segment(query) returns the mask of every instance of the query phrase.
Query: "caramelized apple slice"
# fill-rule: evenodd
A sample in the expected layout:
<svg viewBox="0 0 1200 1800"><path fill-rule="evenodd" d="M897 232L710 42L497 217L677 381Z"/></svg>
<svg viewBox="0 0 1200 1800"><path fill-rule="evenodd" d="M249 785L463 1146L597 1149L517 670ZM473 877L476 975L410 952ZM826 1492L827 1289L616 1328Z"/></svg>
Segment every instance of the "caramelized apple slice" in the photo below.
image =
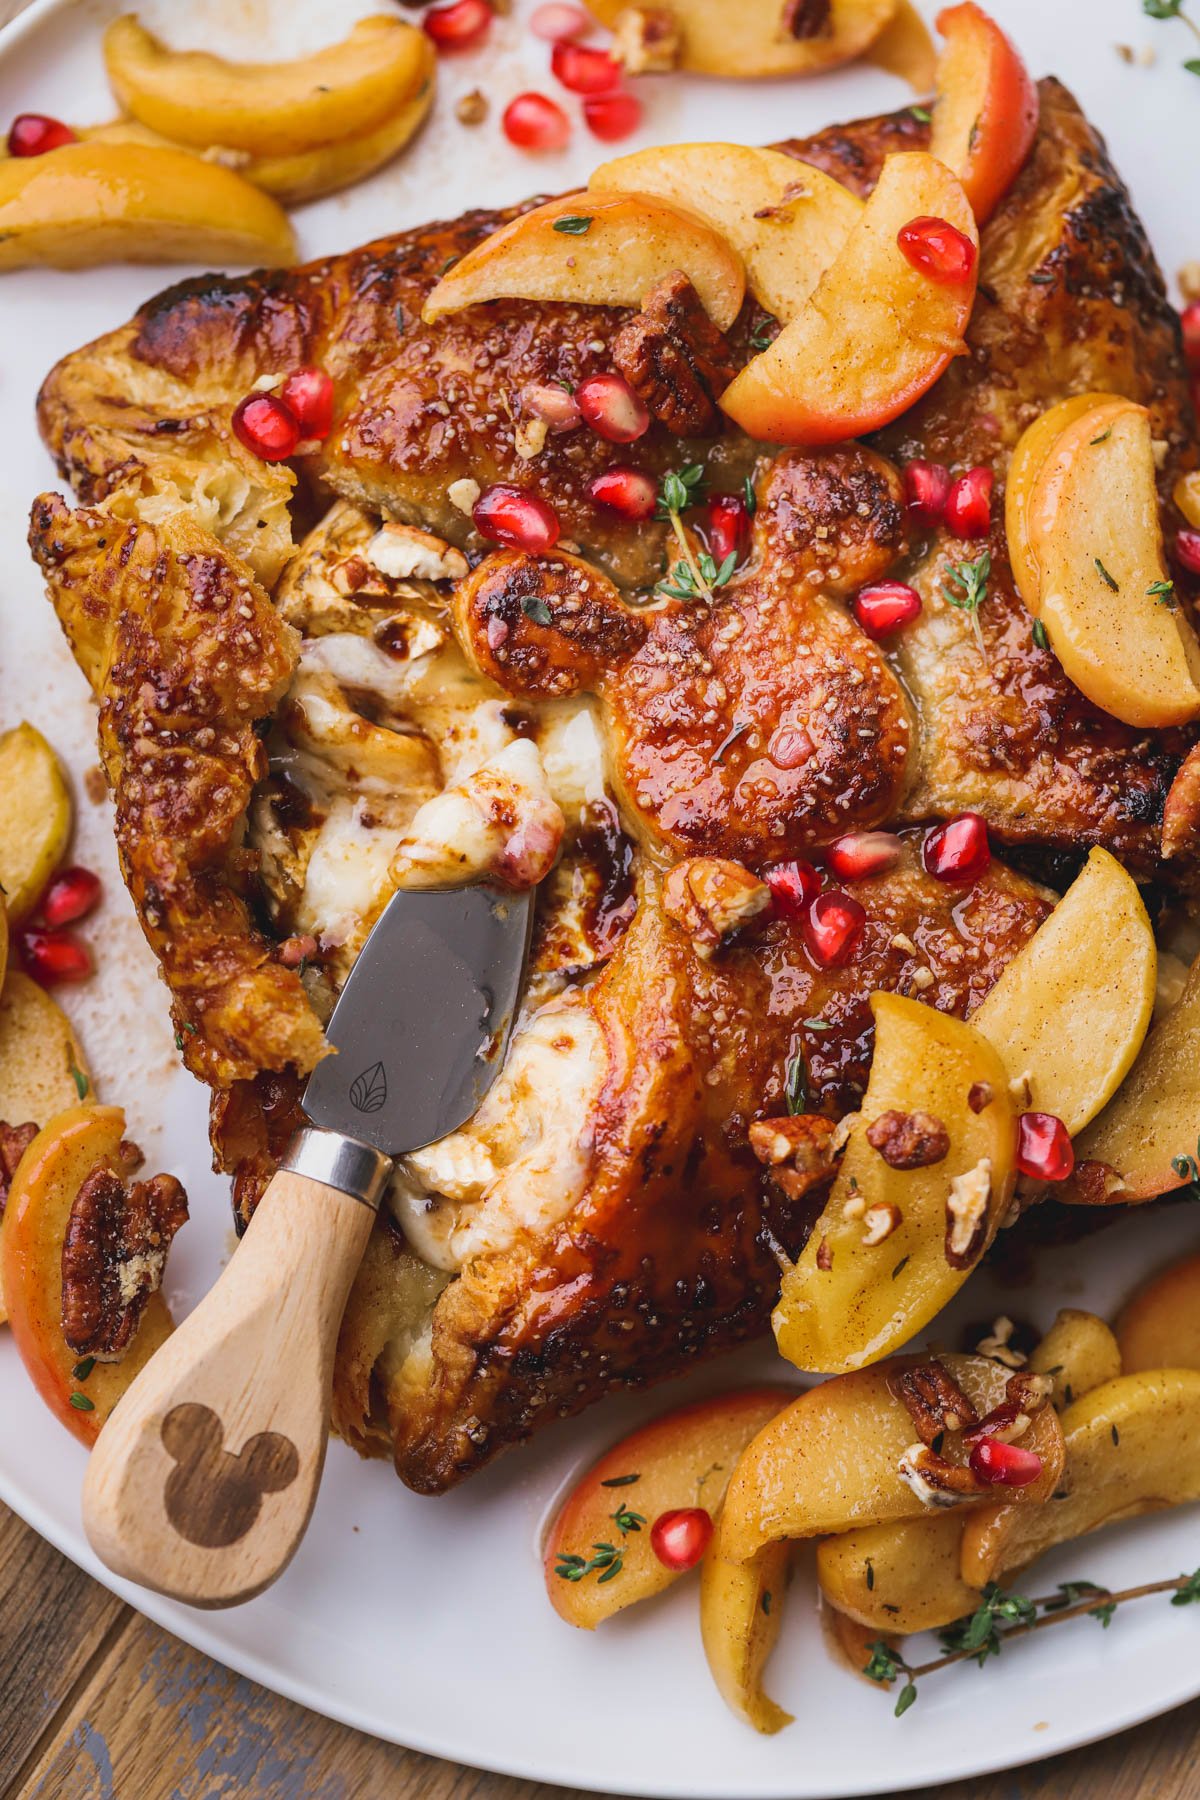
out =
<svg viewBox="0 0 1200 1800"><path fill-rule="evenodd" d="M544 1546L544 1577L551 1604L568 1623L590 1630L614 1614L671 1586L683 1571L669 1569L651 1549L650 1527L663 1512L699 1506L716 1516L731 1473L744 1446L788 1400L783 1389L757 1388L718 1396L675 1411L632 1433L591 1467L571 1491L556 1518ZM597 1544L621 1545L621 1565L616 1576L603 1581L604 1566L578 1580L559 1572L592 1560ZM634 1520L622 1528L622 1518Z"/></svg>
<svg viewBox="0 0 1200 1800"><path fill-rule="evenodd" d="M99 1164L120 1173L125 1122L121 1108L78 1104L53 1117L23 1155L11 1188L0 1228L0 1280L17 1349L43 1400L73 1435L90 1447L109 1414L136 1374L173 1329L170 1313L160 1292L152 1293L131 1342L119 1361L79 1360L66 1343L63 1332L63 1246L72 1207L84 1181Z"/></svg>
<svg viewBox="0 0 1200 1800"><path fill-rule="evenodd" d="M1040 589L1039 572L1029 544L1028 525L1029 500L1049 454L1066 428L1088 413L1104 406L1121 403L1121 396L1100 392L1092 392L1071 397L1049 408L1026 429L1017 443L1010 463L1005 492L1007 545L1010 563L1019 592L1027 608L1036 612Z"/></svg>
<svg viewBox="0 0 1200 1800"><path fill-rule="evenodd" d="M871 1001L877 1029L867 1094L825 1207L797 1263L786 1272L773 1324L780 1352L801 1369L833 1373L862 1367L897 1349L948 1302L990 1242L1011 1197L1015 1132L1007 1073L996 1050L972 1027L922 1004L890 994L875 994ZM901 1140L907 1131L927 1141L907 1150ZM867 1140L892 1128L879 1149Z"/></svg>
<svg viewBox="0 0 1200 1800"><path fill-rule="evenodd" d="M0 735L0 881L7 913L14 923L20 923L34 906L61 859L70 836L72 817L70 796L58 757L42 734L25 721Z"/></svg>
<svg viewBox="0 0 1200 1800"><path fill-rule="evenodd" d="M636 306L655 283L676 269L685 272L717 327L725 330L736 317L744 298L745 278L740 258L723 237L695 213L653 195L581 192L563 196L515 218L465 254L431 291L422 314L427 324L446 314L497 298L520 298L593 305Z"/></svg>
<svg viewBox="0 0 1200 1800"><path fill-rule="evenodd" d="M1200 1370L1160 1369L1126 1374L1098 1387L1068 1408L1062 1420L1066 1443L1066 1468L1058 1490L1063 1496L1044 1506L1011 1505L1002 1509L991 1537L990 1554L978 1571L986 1582L1027 1564L1058 1544L1110 1524L1144 1513L1200 1499Z"/></svg>
<svg viewBox="0 0 1200 1800"><path fill-rule="evenodd" d="M1150 418L1145 408L1117 400L1083 414L1058 435L1029 494L1027 513L1028 549L1037 571L1037 597L1033 606L1067 675L1094 704L1132 726L1160 728L1183 723L1200 713L1200 648L1185 614L1174 603L1163 557Z"/></svg>
<svg viewBox="0 0 1200 1800"><path fill-rule="evenodd" d="M901 1460L914 1443L918 1432L904 1403L893 1394L890 1379L921 1359L903 1357L828 1381L799 1396L764 1427L745 1450L729 1483L722 1518L722 1556L733 1562L743 1562L774 1541L848 1531L861 1526L926 1515L928 1503L901 1472ZM1004 1400L1011 1370L985 1357L948 1354L936 1358L982 1418ZM1044 1470L1035 1483L1021 1490L1018 1504L1035 1504L1052 1490L1062 1469L1062 1438L1057 1416L1048 1405L1035 1413L1021 1443L1041 1456ZM947 1437L942 1450L946 1459L961 1465L967 1454L959 1439ZM962 1503L968 1507L982 1502L978 1496Z"/></svg>
<svg viewBox="0 0 1200 1800"><path fill-rule="evenodd" d="M702 1638L709 1667L719 1692L735 1715L763 1735L775 1734L793 1718L766 1695L763 1686L763 1670L779 1634L789 1570L790 1545L785 1542L769 1544L744 1563L730 1560L722 1551L720 1522L702 1564L700 1613Z"/></svg>
<svg viewBox="0 0 1200 1800"><path fill-rule="evenodd" d="M1030 1355L1028 1366L1031 1372L1046 1376L1054 1382L1053 1403L1060 1412L1086 1393L1121 1374L1123 1369L1122 1350L1111 1327L1094 1313L1069 1308L1060 1310L1052 1326ZM1168 1359L1157 1366L1168 1366Z"/></svg>
<svg viewBox="0 0 1200 1800"><path fill-rule="evenodd" d="M591 175L590 190L648 193L693 209L709 220L743 258L748 286L761 305L783 322L797 316L863 211L863 203L833 178L780 152L724 143L695 143L648 148L605 163Z"/></svg>
<svg viewBox="0 0 1200 1800"><path fill-rule="evenodd" d="M1200 1370L1200 1254L1164 1270L1137 1291L1120 1313L1116 1327L1122 1365L1127 1373L1158 1368L1184 1368Z"/></svg>
<svg viewBox="0 0 1200 1800"><path fill-rule="evenodd" d="M813 74L849 61L865 53L896 12L896 0L832 0L820 9L819 29L806 35L803 25L805 6L799 6L795 30L787 30L787 0L742 0L733 16L728 0L671 0L670 10L681 32L680 67L689 71L732 79ZM613 27L629 0L588 0L589 9L604 26Z"/></svg>
<svg viewBox="0 0 1200 1800"><path fill-rule="evenodd" d="M960 182L939 162L922 152L889 155L876 187L838 255L824 273L802 314L785 327L770 348L752 359L720 398L722 407L751 437L773 442L815 445L840 441L877 428L896 418L924 394L962 347L976 289L978 238L974 217ZM952 227L962 256L961 278L937 280L914 264L900 247L899 235L906 226L929 218Z"/></svg>
<svg viewBox="0 0 1200 1800"><path fill-rule="evenodd" d="M1157 955L1152 928L1136 883L1110 853L1097 847L1057 907L1007 967L970 1022L1000 1053L1012 1080L1028 1077L1032 1108L1059 1116L1074 1137L1112 1097L1130 1069L1148 1029L1155 998Z"/></svg>
<svg viewBox="0 0 1200 1800"><path fill-rule="evenodd" d="M37 157L0 160L0 271L39 264L70 270L110 262L260 263L285 265L295 259L295 241L287 217L272 198L229 169L184 150L130 143L87 142L70 144Z"/></svg>
<svg viewBox="0 0 1200 1800"><path fill-rule="evenodd" d="M1139 1056L1115 1096L1077 1140L1075 1174L1055 1192L1059 1199L1082 1204L1144 1202L1194 1179L1200 1132L1200 958L1189 971L1180 1000L1151 1027Z"/></svg>
<svg viewBox="0 0 1200 1800"><path fill-rule="evenodd" d="M1036 133L1039 109L1037 88L1010 40L974 0L965 0L940 12L936 24L947 40L938 63L930 152L959 176L980 225L988 218L1028 157Z"/></svg>
<svg viewBox="0 0 1200 1800"><path fill-rule="evenodd" d="M84 1052L67 1017L50 994L17 968L10 968L0 991L0 1119L12 1125L32 1121L43 1124L52 1116L84 1098L92 1098L90 1074Z"/></svg>
<svg viewBox="0 0 1200 1800"><path fill-rule="evenodd" d="M381 127L415 95L427 71L427 43L420 29L393 16L381 15L359 20L345 40L302 59L267 63L232 62L204 51L172 51L130 14L114 20L104 35L106 72L118 103L133 117L173 141L203 149L215 145L260 156L291 156Z"/></svg>

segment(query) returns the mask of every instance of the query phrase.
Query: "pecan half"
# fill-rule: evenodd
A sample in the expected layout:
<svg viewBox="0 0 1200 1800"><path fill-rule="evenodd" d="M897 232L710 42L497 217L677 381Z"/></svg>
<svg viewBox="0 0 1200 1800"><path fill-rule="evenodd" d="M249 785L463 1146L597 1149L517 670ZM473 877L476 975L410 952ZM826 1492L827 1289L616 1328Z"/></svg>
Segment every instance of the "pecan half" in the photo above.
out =
<svg viewBox="0 0 1200 1800"><path fill-rule="evenodd" d="M950 1146L949 1134L943 1121L934 1115L920 1111L908 1113L890 1109L873 1121L866 1131L867 1142L877 1150L890 1167L900 1170L909 1170L933 1165L945 1158Z"/></svg>
<svg viewBox="0 0 1200 1800"><path fill-rule="evenodd" d="M954 1506L977 1497L985 1491L968 1467L951 1464L925 1445L917 1444L905 1450L898 1462L897 1472L913 1491L922 1504L930 1509Z"/></svg>
<svg viewBox="0 0 1200 1800"><path fill-rule="evenodd" d="M64 1337L72 1352L116 1361L133 1338L149 1297L159 1288L170 1244L189 1214L184 1189L173 1176L162 1174L127 1186L118 1173L100 1163L85 1177L72 1205L62 1250L62 1320Z"/></svg>
<svg viewBox="0 0 1200 1800"><path fill-rule="evenodd" d="M758 1160L766 1165L776 1186L789 1201L796 1201L832 1177L836 1164L836 1153L831 1146L837 1129L832 1121L818 1115L801 1115L753 1122L749 1129L750 1145Z"/></svg>
<svg viewBox="0 0 1200 1800"><path fill-rule="evenodd" d="M711 322L692 284L681 271L674 271L656 284L644 298L641 311L621 328L613 342L613 363L637 393L653 416L678 436L696 436L713 433L721 422L715 402L737 373L730 347L723 333Z"/></svg>
<svg viewBox="0 0 1200 1800"><path fill-rule="evenodd" d="M783 34L798 40L807 40L828 34L831 28L832 11L831 0L785 0L782 20Z"/></svg>
<svg viewBox="0 0 1200 1800"><path fill-rule="evenodd" d="M887 1383L889 1390L905 1407L923 1443L928 1446L942 1433L959 1431L978 1423L978 1415L972 1403L941 1362L932 1360L900 1368L889 1375Z"/></svg>
<svg viewBox="0 0 1200 1800"><path fill-rule="evenodd" d="M2 1217L12 1182L23 1154L38 1133L39 1127L35 1122L27 1122L14 1127L0 1120L0 1217Z"/></svg>

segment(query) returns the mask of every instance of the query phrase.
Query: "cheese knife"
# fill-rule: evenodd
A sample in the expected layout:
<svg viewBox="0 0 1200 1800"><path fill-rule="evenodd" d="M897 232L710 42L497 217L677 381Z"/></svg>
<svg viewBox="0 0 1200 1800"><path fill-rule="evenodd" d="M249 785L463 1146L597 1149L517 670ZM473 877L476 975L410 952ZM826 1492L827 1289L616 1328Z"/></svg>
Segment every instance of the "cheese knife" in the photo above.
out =
<svg viewBox="0 0 1200 1800"><path fill-rule="evenodd" d="M391 899L354 964L326 1031L332 1050L311 1073L301 1104L309 1124L295 1135L229 1263L215 1284L138 1375L97 1437L83 1487L83 1521L92 1548L112 1572L197 1607L222 1608L253 1598L280 1575L303 1537L317 1493L326 1449L335 1347L346 1301L396 1157L455 1131L474 1114L500 1067L520 993L533 918L533 890L518 893L478 884L457 889L400 891Z"/></svg>

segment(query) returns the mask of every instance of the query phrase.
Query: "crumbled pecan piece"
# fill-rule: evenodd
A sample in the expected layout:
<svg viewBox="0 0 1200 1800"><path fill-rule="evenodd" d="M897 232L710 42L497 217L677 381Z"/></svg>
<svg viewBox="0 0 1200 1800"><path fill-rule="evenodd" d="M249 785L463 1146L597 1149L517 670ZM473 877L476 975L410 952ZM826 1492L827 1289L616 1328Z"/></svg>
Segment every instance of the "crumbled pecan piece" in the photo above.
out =
<svg viewBox="0 0 1200 1800"><path fill-rule="evenodd" d="M960 1431L978 1423L978 1415L972 1403L940 1361L932 1360L903 1367L889 1374L887 1383L890 1393L903 1403L923 1443L931 1446L940 1433Z"/></svg>
<svg viewBox="0 0 1200 1800"><path fill-rule="evenodd" d="M968 1105L973 1114L978 1115L990 1105L994 1098L994 1091L990 1083L983 1081L974 1082L968 1092Z"/></svg>
<svg viewBox="0 0 1200 1800"><path fill-rule="evenodd" d="M899 1460L897 1471L925 1507L932 1508L950 1507L979 1496L984 1490L968 1466L953 1465L924 1444L915 1444L906 1449Z"/></svg>
<svg viewBox="0 0 1200 1800"><path fill-rule="evenodd" d="M991 1159L983 1158L975 1167L952 1180L946 1208L945 1256L950 1267L961 1270L970 1267L982 1249L987 1230L989 1204L991 1192Z"/></svg>
<svg viewBox="0 0 1200 1800"><path fill-rule="evenodd" d="M613 342L613 362L655 418L678 436L697 436L714 432L721 421L715 402L737 373L730 347L723 333L711 322L692 284L681 271L674 271L656 284L644 298L641 311L621 328Z"/></svg>
<svg viewBox="0 0 1200 1800"><path fill-rule="evenodd" d="M170 1243L188 1215L186 1194L178 1180L167 1174L125 1185L121 1175L101 1162L86 1176L72 1205L62 1250L62 1317L64 1337L72 1352L116 1361L133 1338L147 1302L160 1285Z"/></svg>
<svg viewBox="0 0 1200 1800"><path fill-rule="evenodd" d="M27 1122L13 1127L0 1120L0 1217L2 1217L12 1182L23 1154L38 1133L39 1127L35 1122Z"/></svg>
<svg viewBox="0 0 1200 1800"><path fill-rule="evenodd" d="M832 15L831 0L785 0L782 23L784 35L800 40L809 40L830 33Z"/></svg>
<svg viewBox="0 0 1200 1800"><path fill-rule="evenodd" d="M801 1115L753 1122L749 1130L749 1141L756 1157L769 1168L773 1182L789 1201L796 1201L832 1177L837 1156L831 1147L836 1128L832 1121L818 1115Z"/></svg>
<svg viewBox="0 0 1200 1800"><path fill-rule="evenodd" d="M771 902L770 888L737 862L715 858L696 858L677 864L669 874L663 890L663 910L688 932L698 953L706 959L732 933L766 911Z"/></svg>
<svg viewBox="0 0 1200 1800"><path fill-rule="evenodd" d="M833 1253L826 1236L822 1236L817 1248L815 1257L816 1267L823 1272L827 1272L831 1270L833 1263Z"/></svg>
<svg viewBox="0 0 1200 1800"><path fill-rule="evenodd" d="M1001 1315L993 1320L991 1333L979 1341L975 1348L978 1354L1000 1362L1013 1369L1019 1369L1028 1360L1024 1354L1011 1345L1011 1341L1015 1328L1012 1320L1006 1315Z"/></svg>
<svg viewBox="0 0 1200 1800"><path fill-rule="evenodd" d="M937 1116L921 1111L906 1113L890 1109L878 1117L866 1130L867 1142L877 1150L890 1167L899 1170L909 1170L933 1165L945 1158L949 1149L949 1134L944 1123Z"/></svg>
<svg viewBox="0 0 1200 1800"><path fill-rule="evenodd" d="M990 1436L1002 1442L1015 1442L1029 1429L1034 1415L1044 1407L1053 1390L1053 1382L1046 1377L1018 1370L1006 1383L1006 1398L965 1434L966 1442L973 1443Z"/></svg>
<svg viewBox="0 0 1200 1800"><path fill-rule="evenodd" d="M489 110L489 102L480 89L476 88L461 96L455 104L455 114L460 123L467 126L477 126L487 118Z"/></svg>
<svg viewBox="0 0 1200 1800"><path fill-rule="evenodd" d="M863 1210L864 1233L862 1241L865 1247L873 1247L886 1241L902 1223L902 1215L899 1208L888 1202L879 1202Z"/></svg>
<svg viewBox="0 0 1200 1800"><path fill-rule="evenodd" d="M635 6L624 7L614 23L610 54L632 75L669 72L678 65L682 48L682 37L677 16L670 6Z"/></svg>

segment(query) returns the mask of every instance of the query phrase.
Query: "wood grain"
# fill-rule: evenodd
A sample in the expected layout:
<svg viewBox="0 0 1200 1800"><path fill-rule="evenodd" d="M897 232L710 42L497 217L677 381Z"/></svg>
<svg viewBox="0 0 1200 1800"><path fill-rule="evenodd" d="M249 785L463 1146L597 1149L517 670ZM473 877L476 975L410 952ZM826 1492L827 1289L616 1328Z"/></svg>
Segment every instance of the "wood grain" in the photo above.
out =
<svg viewBox="0 0 1200 1800"><path fill-rule="evenodd" d="M562 1790L465 1769L381 1743L285 1702L189 1649L115 1600L0 1507L0 1795L11 1800L400 1800L589 1800L577 1790ZM924 1791L921 1800L1200 1800L1200 1701L1115 1738L1027 1769Z"/></svg>

